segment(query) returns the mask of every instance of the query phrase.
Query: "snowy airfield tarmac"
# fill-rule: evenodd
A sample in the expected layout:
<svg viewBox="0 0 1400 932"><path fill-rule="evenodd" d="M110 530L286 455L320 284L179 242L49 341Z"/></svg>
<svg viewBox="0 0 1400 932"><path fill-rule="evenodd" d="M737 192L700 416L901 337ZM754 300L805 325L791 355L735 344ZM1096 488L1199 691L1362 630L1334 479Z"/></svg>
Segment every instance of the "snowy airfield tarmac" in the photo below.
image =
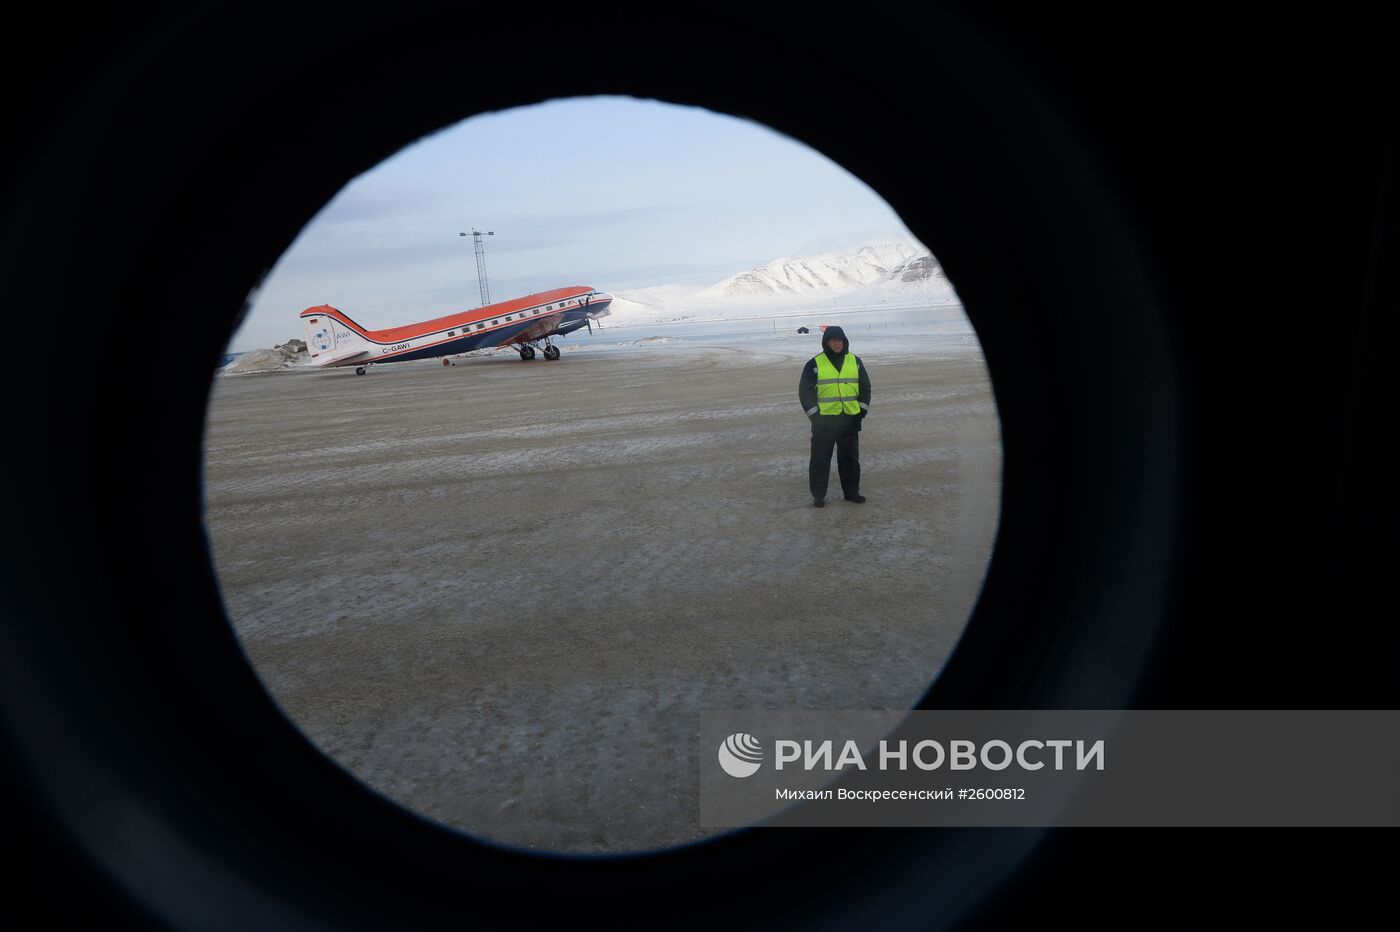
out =
<svg viewBox="0 0 1400 932"><path fill-rule="evenodd" d="M694 804L701 767L715 767L714 750L694 747L699 709L900 709L916 704L956 643L979 590L998 521L1001 463L999 427L985 364L972 336L860 329L847 331L871 374L874 401L861 438L864 506L842 502L834 462L827 509L814 509L807 491L808 426L795 397L801 366L819 347L819 334L695 334L652 340L615 331L565 340L563 360L522 362L513 353L441 363L406 363L370 371L300 371L215 379L206 437L206 521L226 605L249 658L271 694L310 740L368 786L437 821L493 841L545 851L633 852L707 838Z"/></svg>

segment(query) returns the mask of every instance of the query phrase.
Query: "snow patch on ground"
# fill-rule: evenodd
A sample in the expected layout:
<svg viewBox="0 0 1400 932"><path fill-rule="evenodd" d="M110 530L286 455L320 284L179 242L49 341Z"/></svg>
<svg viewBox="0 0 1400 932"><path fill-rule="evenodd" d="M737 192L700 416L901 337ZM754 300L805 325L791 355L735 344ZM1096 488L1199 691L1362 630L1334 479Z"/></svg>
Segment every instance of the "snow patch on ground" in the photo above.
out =
<svg viewBox="0 0 1400 932"><path fill-rule="evenodd" d="M218 370L219 375L246 375L267 373L305 367L309 367L310 360L305 343L300 340L294 339L270 349L259 349L239 354L227 365Z"/></svg>

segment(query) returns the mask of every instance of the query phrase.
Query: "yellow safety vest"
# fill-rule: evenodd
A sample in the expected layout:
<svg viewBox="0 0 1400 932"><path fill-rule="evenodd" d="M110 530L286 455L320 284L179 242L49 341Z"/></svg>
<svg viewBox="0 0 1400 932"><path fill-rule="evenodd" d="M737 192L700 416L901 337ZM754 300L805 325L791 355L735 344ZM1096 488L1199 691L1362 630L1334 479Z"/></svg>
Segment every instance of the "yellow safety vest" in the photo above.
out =
<svg viewBox="0 0 1400 932"><path fill-rule="evenodd" d="M824 351L815 357L817 372L817 387L819 410L821 415L858 414L860 410L857 399L859 391L859 367L853 354L846 352L839 374Z"/></svg>

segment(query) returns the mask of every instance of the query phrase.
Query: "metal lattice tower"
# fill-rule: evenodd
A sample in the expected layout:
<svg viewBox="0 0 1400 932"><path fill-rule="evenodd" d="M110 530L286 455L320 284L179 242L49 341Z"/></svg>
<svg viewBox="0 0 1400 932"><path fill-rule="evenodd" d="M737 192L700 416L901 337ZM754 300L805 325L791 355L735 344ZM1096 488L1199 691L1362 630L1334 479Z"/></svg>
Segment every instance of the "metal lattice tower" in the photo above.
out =
<svg viewBox="0 0 1400 932"><path fill-rule="evenodd" d="M472 232L478 275L481 304L484 307L490 303L488 280L485 266L484 249L482 236L494 235L493 231L482 232L473 227ZM459 233L459 236L466 236L466 233Z"/></svg>

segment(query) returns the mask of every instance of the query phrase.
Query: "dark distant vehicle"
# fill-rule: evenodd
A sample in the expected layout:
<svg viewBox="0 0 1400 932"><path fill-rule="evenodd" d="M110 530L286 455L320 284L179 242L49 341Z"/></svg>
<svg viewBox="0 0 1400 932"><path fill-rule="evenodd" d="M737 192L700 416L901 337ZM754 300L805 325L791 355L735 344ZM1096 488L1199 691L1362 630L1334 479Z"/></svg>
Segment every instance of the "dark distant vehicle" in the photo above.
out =
<svg viewBox="0 0 1400 932"><path fill-rule="evenodd" d="M533 359L539 346L545 360L559 360L561 352L552 339L591 325L592 321L609 314L613 296L585 286L568 286L410 325L381 330L367 330L337 308L326 305L312 307L300 312L313 367L355 367L359 376L371 365L434 358L449 362L446 357L481 348L515 346L522 360Z"/></svg>
<svg viewBox="0 0 1400 932"><path fill-rule="evenodd" d="M807 334L811 332L808 327L802 326L802 327L797 328L797 333L802 334Z"/></svg>

